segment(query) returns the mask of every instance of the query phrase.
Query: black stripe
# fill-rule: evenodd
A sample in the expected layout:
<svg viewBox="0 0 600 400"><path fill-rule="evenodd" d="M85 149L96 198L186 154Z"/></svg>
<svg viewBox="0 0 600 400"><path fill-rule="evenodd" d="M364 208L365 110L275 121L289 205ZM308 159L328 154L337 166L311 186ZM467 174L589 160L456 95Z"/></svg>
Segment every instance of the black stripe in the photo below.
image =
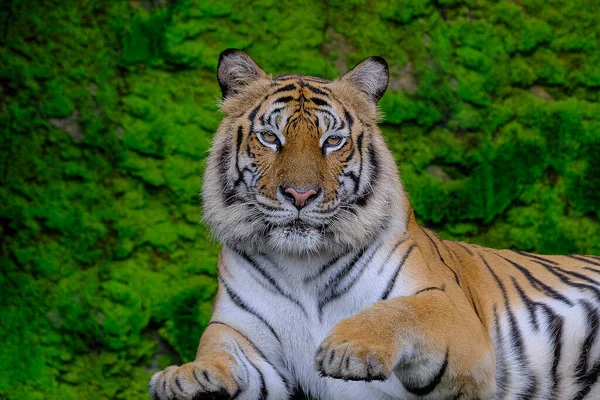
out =
<svg viewBox="0 0 600 400"><path fill-rule="evenodd" d="M467 287L468 297L474 310L476 315L481 322L483 323L483 321L480 314L477 306L474 299L470 286L467 285Z"/></svg>
<svg viewBox="0 0 600 400"><path fill-rule="evenodd" d="M511 250L514 252L525 257L531 258L540 261L549 263L554 265L558 264L556 261L537 255L521 251L519 251Z"/></svg>
<svg viewBox="0 0 600 400"><path fill-rule="evenodd" d="M460 242L454 242L454 243L462 248L470 255L474 255L473 251L472 251L468 248L466 243Z"/></svg>
<svg viewBox="0 0 600 400"><path fill-rule="evenodd" d="M381 274L391 257L396 251L399 246L408 240L408 236L404 236L397 242L389 253L386 257L386 258L382 263L378 271L378 274Z"/></svg>
<svg viewBox="0 0 600 400"><path fill-rule="evenodd" d="M379 156L372 142L370 142L368 146L369 159L371 167L371 177L370 177L372 182L376 180L378 178L380 171L380 163Z"/></svg>
<svg viewBox="0 0 600 400"><path fill-rule="evenodd" d="M552 387L551 392L552 396L551 400L555 400L559 398L559 394L557 389L559 385L560 377L558 373L558 367L560 363L562 351L562 338L564 321L562 317L556 315L550 307L546 306L544 309L548 317L549 322L548 329L552 339L553 349L553 362L551 371L552 381Z"/></svg>
<svg viewBox="0 0 600 400"><path fill-rule="evenodd" d="M350 153L343 162L346 164L352 159L355 153L355 147L353 144Z"/></svg>
<svg viewBox="0 0 600 400"><path fill-rule="evenodd" d="M326 101L316 97L311 97L310 100L311 101L318 106L330 106L330 104Z"/></svg>
<svg viewBox="0 0 600 400"><path fill-rule="evenodd" d="M428 291L436 290L440 291L445 292L445 284L441 286L443 287L429 287L419 290L413 294L416 295Z"/></svg>
<svg viewBox="0 0 600 400"><path fill-rule="evenodd" d="M403 382L405 389L411 393L420 396L425 396L433 392L438 385L441 381L446 371L448 365L449 353L449 349L447 349L444 360L442 365L436 374L429 383L421 387L415 386L409 383Z"/></svg>
<svg viewBox="0 0 600 400"><path fill-rule="evenodd" d="M314 280L321 277L324 273L334 266L340 259L346 255L346 254L333 258L324 264L320 267L317 273L311 276L307 277L303 280L305 284Z"/></svg>
<svg viewBox="0 0 600 400"><path fill-rule="evenodd" d="M596 262L588 260L580 256L574 255L568 255L568 257L584 262L590 264L597 266L600 266L600 262Z"/></svg>
<svg viewBox="0 0 600 400"><path fill-rule="evenodd" d="M219 179L221 183L223 200L226 206L230 206L240 201L239 200L236 195L236 191L230 187L230 184L227 173L227 169L229 165L229 161L231 157L231 146L225 146L222 152L219 156Z"/></svg>
<svg viewBox="0 0 600 400"><path fill-rule="evenodd" d="M447 245L446 241L442 239L434 232L440 241L444 246L449 254L450 254L452 260L456 261L460 261L460 259L458 255L456 254L454 250Z"/></svg>
<svg viewBox="0 0 600 400"><path fill-rule="evenodd" d="M352 129L354 122L354 120L350 113L345 109L344 110L344 115L347 121L349 129Z"/></svg>
<svg viewBox="0 0 600 400"><path fill-rule="evenodd" d="M200 380L197 375L195 367L193 370L193 374L195 379L197 382L201 387L204 392L208 392L207 388L206 387Z"/></svg>
<svg viewBox="0 0 600 400"><path fill-rule="evenodd" d="M498 315L497 306L493 304L494 328L496 339L494 345L498 359L497 364L496 385L497 391L495 399L499 400L504 399L507 391L510 387L512 382L511 375L506 358L506 347L504 337L501 329Z"/></svg>
<svg viewBox="0 0 600 400"><path fill-rule="evenodd" d="M450 256L450 257L453 261L457 261L458 259L458 257L455 252L451 250L443 239L434 231L430 231L438 240L444 247Z"/></svg>
<svg viewBox="0 0 600 400"><path fill-rule="evenodd" d="M263 277L263 279L267 280L270 284L280 295L289 300L298 306L308 318L308 314L304 307L298 300L294 298L283 290L283 289L271 275L255 260L245 253L236 253L241 257Z"/></svg>
<svg viewBox="0 0 600 400"><path fill-rule="evenodd" d="M287 107L278 107L274 109L269 113L268 120L269 120L269 124L273 124L272 118L274 118L272 117L286 108ZM279 127L277 123L276 125L278 127Z"/></svg>
<svg viewBox="0 0 600 400"><path fill-rule="evenodd" d="M297 89L296 85L294 84L289 84L287 85L282 87L273 92L273 95L283 92L292 90Z"/></svg>
<svg viewBox="0 0 600 400"><path fill-rule="evenodd" d="M235 166L236 170L240 175L241 173L239 166L239 153L241 149L241 147L243 136L243 131L242 126L239 126L237 132L236 138L235 159ZM240 177L237 178L240 179Z"/></svg>
<svg viewBox="0 0 600 400"><path fill-rule="evenodd" d="M325 114L331 122L328 129L332 131L334 131L338 129L341 129L340 126L343 126L343 122L339 120L338 116L330 112L329 110L325 109L320 109L317 111L321 114Z"/></svg>
<svg viewBox="0 0 600 400"><path fill-rule="evenodd" d="M285 96L280 98L279 98L273 101L273 103L288 103L294 100L295 100L295 98L291 96Z"/></svg>
<svg viewBox="0 0 600 400"><path fill-rule="evenodd" d="M285 127L286 133L287 133L293 128L297 127L301 120L301 115L296 113L289 117L287 121L287 125Z"/></svg>
<svg viewBox="0 0 600 400"><path fill-rule="evenodd" d="M334 277L330 279L328 283L328 287L338 284L351 270L355 265L358 260L364 255L368 248L364 248L357 253Z"/></svg>
<svg viewBox="0 0 600 400"><path fill-rule="evenodd" d="M363 132L362 130L357 139L357 152L360 158L359 159L359 170L355 188L354 193L355 194L357 194L359 189L360 189L360 179L362 174L363 164L363 153L362 151L364 135L364 130Z"/></svg>
<svg viewBox="0 0 600 400"><path fill-rule="evenodd" d="M291 388L287 380L281 372L276 368L274 364L270 362L263 352L261 351L259 347L254 344L252 340L246 335L237 329L226 323L218 321L210 321L208 326L215 324L222 325L231 329L237 333L245 339L252 347L255 352L268 364L272 367L278 376L284 383L289 392Z"/></svg>
<svg viewBox="0 0 600 400"><path fill-rule="evenodd" d="M221 177L221 179L224 184L223 186L226 187L227 179L227 169L229 165L229 161L231 156L231 149L230 145L226 145L221 153L218 158L219 160L219 170Z"/></svg>
<svg viewBox="0 0 600 400"><path fill-rule="evenodd" d="M595 273L600 274L600 270L595 269L590 267L583 267L583 269L585 269Z"/></svg>
<svg viewBox="0 0 600 400"><path fill-rule="evenodd" d="M586 376L583 381L584 385L576 395L573 400L582 400L588 395L591 390L597 383L598 377L600 374L600 361L597 361ZM590 400L595 400L594 398Z"/></svg>
<svg viewBox="0 0 600 400"><path fill-rule="evenodd" d="M245 173L249 173L251 176L250 181L252 181L252 177L254 177L254 171L252 171L249 167L245 167L240 171L238 171L239 175L238 179L234 182L234 187L238 187L240 184L244 184L248 190L250 188L245 179Z"/></svg>
<svg viewBox="0 0 600 400"><path fill-rule="evenodd" d="M494 252L493 254L509 263L517 269L527 278L529 282L535 289L556 300L558 300L570 306L573 306L573 302L560 293L533 276L529 270L519 264L500 255Z"/></svg>
<svg viewBox="0 0 600 400"><path fill-rule="evenodd" d="M175 377L175 383L181 393L185 393L181 384L179 381L180 376L178 375L176 376Z"/></svg>
<svg viewBox="0 0 600 400"><path fill-rule="evenodd" d="M539 326L537 318L536 306L540 304L531 300L526 294L518 283L514 277L511 277L513 284L519 295L529 314L529 322L533 325L535 333L539 331Z"/></svg>
<svg viewBox="0 0 600 400"><path fill-rule="evenodd" d="M241 148L243 136L243 131L242 126L239 126L237 132L236 138L235 159L235 168L238 175L236 179L233 184L234 189L238 187L240 184L245 183L243 174L244 170L240 170L239 161L239 155L242 150ZM243 168L246 169L248 168Z"/></svg>
<svg viewBox="0 0 600 400"><path fill-rule="evenodd" d="M444 258L441 254L437 245L435 242L427 232L428 231L422 228L421 227L422 230L431 242L433 245L440 259L445 266L453 273L455 280L459 287L461 287L461 284L459 278L457 274L446 262Z"/></svg>
<svg viewBox="0 0 600 400"><path fill-rule="evenodd" d="M241 299L241 297L230 288L220 276L218 280L222 283L228 294L231 299L234 303L236 305L243 310L253 315L262 322L263 322L280 344L282 342L272 326L266 320L263 316L262 316L250 306Z"/></svg>
<svg viewBox="0 0 600 400"><path fill-rule="evenodd" d="M251 150L250 146L250 142L248 139L246 142L246 153L249 158L255 158L256 156ZM250 136L252 131L251 130L248 136ZM265 115L261 115L261 119L263 116Z"/></svg>
<svg viewBox="0 0 600 400"><path fill-rule="evenodd" d="M374 193L374 190L369 186L366 191L366 192L359 196L354 202L357 206L362 207L366 206L367 203Z"/></svg>
<svg viewBox="0 0 600 400"><path fill-rule="evenodd" d="M361 207L365 207L367 203L374 193L373 187L375 186L379 173L380 168L379 164L379 160L376 151L370 142L368 146L369 159L371 167L370 176L370 183L365 193L362 194L354 203Z"/></svg>
<svg viewBox="0 0 600 400"><path fill-rule="evenodd" d="M580 358L575 370L575 376L579 384L584 384L587 376L588 358L594 343L597 333L599 322L597 311L592 305L585 301L580 301L580 305L586 310L587 333L582 345L580 352Z"/></svg>
<svg viewBox="0 0 600 400"><path fill-rule="evenodd" d="M305 87L315 94L327 96L329 92L330 93L329 89L325 88L321 89L309 84L304 81L300 81L300 85L301 87Z"/></svg>
<svg viewBox="0 0 600 400"><path fill-rule="evenodd" d="M411 244L411 245L407 250L395 270L389 282L387 283L386 288L380 298L382 300L386 300L390 294L393 289L398 276L404 264L408 258L414 248L416 247L415 244Z"/></svg>
<svg viewBox="0 0 600 400"><path fill-rule="evenodd" d="M252 122L253 122L261 106L261 104L260 104L253 109L249 115L248 119Z"/></svg>

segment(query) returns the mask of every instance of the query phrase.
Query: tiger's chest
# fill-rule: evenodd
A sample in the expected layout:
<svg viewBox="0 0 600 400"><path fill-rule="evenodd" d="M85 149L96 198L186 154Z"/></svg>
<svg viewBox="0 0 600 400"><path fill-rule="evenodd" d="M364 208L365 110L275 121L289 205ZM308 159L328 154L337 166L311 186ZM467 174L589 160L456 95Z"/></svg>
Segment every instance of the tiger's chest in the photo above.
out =
<svg viewBox="0 0 600 400"><path fill-rule="evenodd" d="M385 290L385 284L377 275L376 263L381 261L375 256L369 259L371 266L355 270L338 279L314 278L320 268L313 268L313 273L299 274L295 277L279 276L276 268L270 268L264 260L255 260L254 270L241 266L232 275L229 283L243 293L248 308L259 314L272 329L263 331L264 342L260 344L290 373L299 388L312 397L325 400L403 399L413 398L404 389L398 379L394 376L384 382L362 382L346 381L320 376L315 363L315 357L318 347L336 324L342 320L351 317L380 300L381 292ZM225 313L230 316L235 315L236 325L252 326L257 320L247 312L232 308ZM284 271L307 271L306 265L296 265L288 261ZM269 350L274 334L280 345ZM327 260L314 260L322 269ZM260 266L264 274L255 268ZM232 257L231 261L241 261ZM337 275L331 270L332 277ZM256 335L260 341L261 334Z"/></svg>

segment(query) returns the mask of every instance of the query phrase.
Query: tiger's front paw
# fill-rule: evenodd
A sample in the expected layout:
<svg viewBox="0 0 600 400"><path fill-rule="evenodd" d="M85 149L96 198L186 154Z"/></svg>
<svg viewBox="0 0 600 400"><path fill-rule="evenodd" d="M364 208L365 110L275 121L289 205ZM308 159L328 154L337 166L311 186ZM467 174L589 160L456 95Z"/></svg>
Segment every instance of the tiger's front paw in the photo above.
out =
<svg viewBox="0 0 600 400"><path fill-rule="evenodd" d="M370 329L365 329L364 325L354 323L355 317L340 322L324 340L317 350L316 359L317 368L323 375L338 379L371 381L376 380L386 380L391 374L396 362L396 355L394 349L394 343Z"/></svg>
<svg viewBox="0 0 600 400"><path fill-rule="evenodd" d="M219 400L233 399L244 389L246 378L234 358L226 353L201 358L191 363L185 364L179 367L171 366L160 372L154 374L149 383L149 394L155 400L169 400L173 399L184 400L200 400L204 399Z"/></svg>

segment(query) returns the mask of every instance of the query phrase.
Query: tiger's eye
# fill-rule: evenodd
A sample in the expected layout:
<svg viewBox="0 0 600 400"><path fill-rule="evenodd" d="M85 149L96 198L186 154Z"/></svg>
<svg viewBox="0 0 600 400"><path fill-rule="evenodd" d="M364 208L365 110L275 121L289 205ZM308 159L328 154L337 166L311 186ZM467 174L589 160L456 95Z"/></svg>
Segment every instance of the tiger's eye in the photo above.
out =
<svg viewBox="0 0 600 400"><path fill-rule="evenodd" d="M330 146L336 146L340 144L343 139L341 136L329 136L325 141L326 144Z"/></svg>
<svg viewBox="0 0 600 400"><path fill-rule="evenodd" d="M261 135L264 140L269 143L274 143L272 144L278 143L278 136L270 132L262 132Z"/></svg>

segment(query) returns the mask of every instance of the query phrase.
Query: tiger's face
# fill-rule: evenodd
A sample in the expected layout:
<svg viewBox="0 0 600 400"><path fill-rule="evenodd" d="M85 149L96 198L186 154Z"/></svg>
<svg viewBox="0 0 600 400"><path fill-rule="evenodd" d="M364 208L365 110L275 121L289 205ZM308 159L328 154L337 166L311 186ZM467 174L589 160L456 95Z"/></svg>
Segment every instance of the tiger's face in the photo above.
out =
<svg viewBox="0 0 600 400"><path fill-rule="evenodd" d="M376 126L379 117L376 104L386 88L388 79L387 65L381 58L370 58L336 81L298 75L287 75L273 78L266 75L249 56L241 51L225 51L220 58L218 75L224 98L222 108L226 115L215 138L205 174L204 201L205 218L221 241L235 247L255 247L263 250L290 253L316 253L334 245L353 246L383 227L382 212L374 212L370 208L383 205L376 198L385 177L393 184L396 173L393 163L390 177L390 157ZM364 225L361 239L352 234L359 224ZM389 171L382 171L382 163Z"/></svg>

